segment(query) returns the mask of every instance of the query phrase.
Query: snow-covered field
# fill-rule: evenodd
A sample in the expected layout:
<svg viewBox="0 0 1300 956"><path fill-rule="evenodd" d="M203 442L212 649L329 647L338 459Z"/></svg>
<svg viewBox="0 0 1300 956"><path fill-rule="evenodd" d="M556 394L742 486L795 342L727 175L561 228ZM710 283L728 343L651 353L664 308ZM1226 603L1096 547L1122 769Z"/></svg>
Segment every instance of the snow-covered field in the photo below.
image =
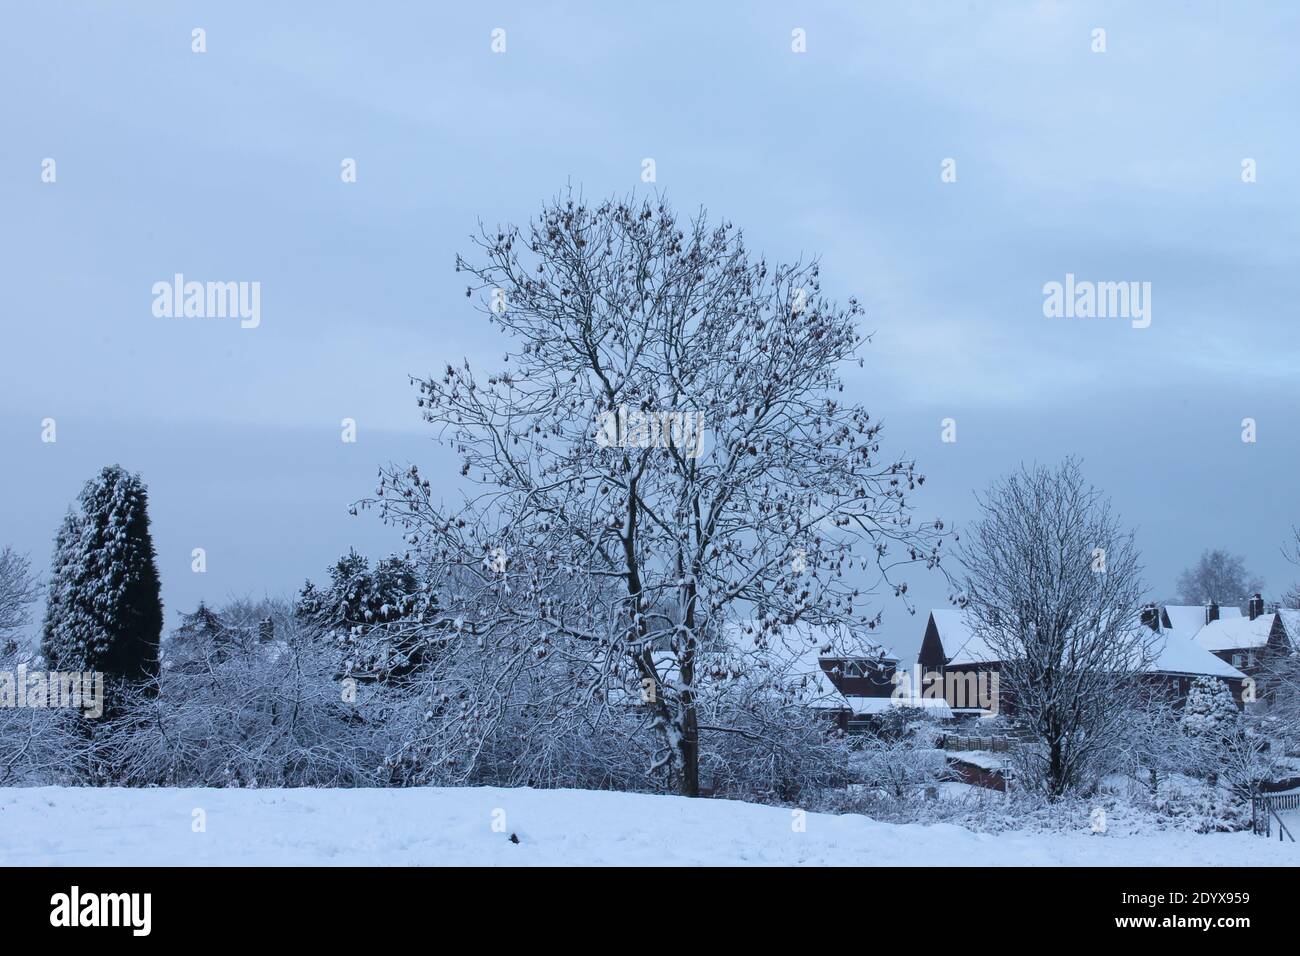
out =
<svg viewBox="0 0 1300 956"><path fill-rule="evenodd" d="M977 834L951 825L892 825L853 815L806 814L803 831L791 810L729 801L600 792L484 788L339 790L150 789L0 789L0 863L8 865L775 865L1300 865L1298 847L1243 834L1165 833L1126 837L1080 834Z"/></svg>

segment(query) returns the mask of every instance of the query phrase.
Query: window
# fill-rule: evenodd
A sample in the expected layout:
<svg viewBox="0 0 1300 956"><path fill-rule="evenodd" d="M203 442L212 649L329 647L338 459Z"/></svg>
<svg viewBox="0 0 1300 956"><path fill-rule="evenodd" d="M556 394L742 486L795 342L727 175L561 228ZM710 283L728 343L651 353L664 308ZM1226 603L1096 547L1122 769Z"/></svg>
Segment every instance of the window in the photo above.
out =
<svg viewBox="0 0 1300 956"><path fill-rule="evenodd" d="M1238 668L1242 667L1244 662L1243 655L1235 652L1232 656L1232 666Z"/></svg>

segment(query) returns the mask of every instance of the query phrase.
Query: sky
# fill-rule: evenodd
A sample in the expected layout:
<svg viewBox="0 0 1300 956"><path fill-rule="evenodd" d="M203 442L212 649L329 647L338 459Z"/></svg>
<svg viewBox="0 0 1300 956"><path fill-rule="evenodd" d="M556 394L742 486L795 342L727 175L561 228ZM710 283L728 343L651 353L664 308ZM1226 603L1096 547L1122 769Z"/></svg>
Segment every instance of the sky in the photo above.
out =
<svg viewBox="0 0 1300 956"><path fill-rule="evenodd" d="M824 291L866 304L867 365L848 374L848 394L885 422L884 451L915 457L927 478L916 512L960 527L974 515L974 493L1021 462L1055 462L1072 453L1136 532L1153 598L1171 598L1177 573L1212 546L1241 554L1274 597L1300 577L1280 551L1300 517L1295 264L1300 248L1299 6L1293 3L1051 2L334 4L44 2L0 7L0 322L0 541L28 554L44 576L57 523L87 478L113 461L144 474L169 621L204 599L289 594L351 546L375 557L402 548L397 533L347 506L372 492L380 464L441 461L407 380L462 358L492 366L506 345L472 307L453 265L479 223L524 222L569 183L591 198L657 190L683 213L702 207L743 227L750 247L775 259L820 256ZM153 315L153 284L179 273L198 281L260 282L260 323ZM1150 323L1044 316L1044 284L1078 280L1150 283ZM886 639L918 644L923 623L893 599L882 601ZM938 574L908 579L917 607L943 606L949 589ZM341 419L357 421L357 442L340 441ZM196 547L207 551L206 573L190 570ZM945 418L956 420L956 441L941 440ZM1244 418L1255 419L1256 441L1242 441ZM57 441L42 441L43 420L53 418ZM644 159L654 159L655 183L642 182ZM344 159L356 161L356 182L341 177Z"/></svg>

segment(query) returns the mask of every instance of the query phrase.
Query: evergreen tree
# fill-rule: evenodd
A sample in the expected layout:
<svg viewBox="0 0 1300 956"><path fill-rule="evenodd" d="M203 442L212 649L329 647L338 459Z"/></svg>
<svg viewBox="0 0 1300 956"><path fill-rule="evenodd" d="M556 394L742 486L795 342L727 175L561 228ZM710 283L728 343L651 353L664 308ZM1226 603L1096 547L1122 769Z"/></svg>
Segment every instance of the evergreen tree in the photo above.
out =
<svg viewBox="0 0 1300 956"><path fill-rule="evenodd" d="M61 637L65 632L69 593L75 577L73 570L73 553L80 536L80 524L78 514L69 507L56 535L54 550L51 561L51 582L47 592L46 611L42 627L41 652L49 669L59 669L60 665L58 658L61 642Z"/></svg>
<svg viewBox="0 0 1300 956"><path fill-rule="evenodd" d="M430 646L430 633L421 623L430 609L437 610L436 598L424 592L414 566L405 558L395 554L378 561L372 569L367 558L351 549L330 568L330 586L322 592L309 580L300 591L295 611L298 617L311 621L330 634L340 647L342 671L362 679L400 679L412 674L426 662Z"/></svg>
<svg viewBox="0 0 1300 956"><path fill-rule="evenodd" d="M307 580L299 593L297 602L294 609L294 613L297 618L307 621L317 621L322 611L324 598L311 580Z"/></svg>
<svg viewBox="0 0 1300 956"><path fill-rule="evenodd" d="M110 466L86 483L79 497L77 510L70 511L57 535L41 650L50 668L67 671L99 671L110 677L138 680L156 675L163 618L159 579L147 512L147 491L139 475L131 475L119 466Z"/></svg>
<svg viewBox="0 0 1300 956"><path fill-rule="evenodd" d="M181 615L181 624L173 632L166 651L167 665L178 664L183 665L191 661L202 659L222 645L233 643L234 638L224 621L201 600L197 608L193 613Z"/></svg>
<svg viewBox="0 0 1300 956"><path fill-rule="evenodd" d="M1240 720L1240 714L1227 683L1212 677L1204 676L1195 679L1189 689L1188 697L1183 710L1181 725L1185 733L1195 737L1229 737Z"/></svg>
<svg viewBox="0 0 1300 956"><path fill-rule="evenodd" d="M330 568L330 587L323 594L309 580L300 592L296 612L301 617L314 620L327 630L364 633L374 626L403 619L413 609L420 588L418 576L409 561L397 555L380 560L372 571L367 558L351 549Z"/></svg>

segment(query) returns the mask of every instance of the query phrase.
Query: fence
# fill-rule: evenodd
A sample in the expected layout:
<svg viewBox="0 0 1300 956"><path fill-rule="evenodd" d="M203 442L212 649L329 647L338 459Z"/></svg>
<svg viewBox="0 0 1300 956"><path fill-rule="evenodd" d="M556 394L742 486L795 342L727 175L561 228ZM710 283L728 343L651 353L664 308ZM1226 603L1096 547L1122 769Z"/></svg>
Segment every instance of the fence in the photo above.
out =
<svg viewBox="0 0 1300 956"><path fill-rule="evenodd" d="M1279 842L1288 838L1293 842L1297 841L1279 815L1283 812L1300 809L1300 790L1281 793L1259 794L1252 797L1252 828L1257 835L1271 837L1274 823L1276 820Z"/></svg>
<svg viewBox="0 0 1300 956"><path fill-rule="evenodd" d="M943 749L950 751L974 751L1005 752L1013 749L1015 742L1012 738L1004 736L969 736L949 734L944 736L942 744Z"/></svg>

